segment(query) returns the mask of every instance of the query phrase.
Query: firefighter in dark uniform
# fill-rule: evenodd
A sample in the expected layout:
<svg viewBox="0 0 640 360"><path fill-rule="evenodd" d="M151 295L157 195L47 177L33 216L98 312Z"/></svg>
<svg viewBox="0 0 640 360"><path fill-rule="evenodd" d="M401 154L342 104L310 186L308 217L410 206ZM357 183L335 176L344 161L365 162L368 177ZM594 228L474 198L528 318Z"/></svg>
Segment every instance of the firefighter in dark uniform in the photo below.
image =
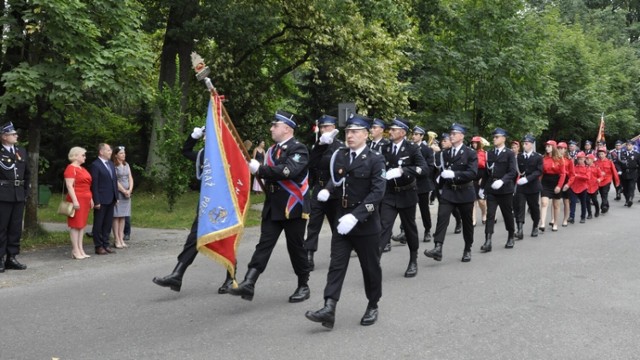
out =
<svg viewBox="0 0 640 360"><path fill-rule="evenodd" d="M587 155L591 154L595 156L596 154L595 148L594 150L592 141L588 140L586 140L584 144L584 147L583 152Z"/></svg>
<svg viewBox="0 0 640 360"><path fill-rule="evenodd" d="M439 174L444 170L443 165L443 159L444 151L451 148L450 133L443 133L441 136L441 141L439 145L434 152L436 171L435 177L432 177L435 185L438 183ZM460 215L459 209L455 208L452 214L455 220L454 234L458 234L462 232L462 223ZM436 198L440 199L440 189L434 189L432 196L433 199L433 194L435 194Z"/></svg>
<svg viewBox="0 0 640 360"><path fill-rule="evenodd" d="M620 160L622 174L619 176L622 184L623 194L625 198L625 207L632 207L635 190L635 186L638 176L638 169L640 166L640 154L633 149L633 140L628 140L626 144L626 150L622 152Z"/></svg>
<svg viewBox="0 0 640 360"><path fill-rule="evenodd" d="M342 287L350 258L350 252L354 249L358 257L363 275L365 292L368 302L365 313L361 320L361 325L367 326L375 323L378 316L378 302L381 296L381 283L382 277L380 264L379 239L381 231L379 205L384 195L386 184L384 159L381 154L370 149L366 144L367 130L370 126L370 120L359 115L353 115L347 120L345 132L347 147L336 151L333 156L332 167L332 179L326 188L318 194L320 200L328 200L336 214L336 221L332 224L336 228L333 234L331 244L331 257L326 286L324 292L325 306L319 310L306 312L305 316L311 321L318 322L329 329L334 327L336 304L340 297ZM337 194L338 198L333 200L329 194Z"/></svg>
<svg viewBox="0 0 640 360"><path fill-rule="evenodd" d="M282 231L284 230L287 244L287 248L294 272L298 278L298 285L288 302L300 302L310 298L310 290L308 286L310 267L304 247L304 235L309 212L308 165L309 157L307 147L294 138L294 130L298 127L293 115L283 111L277 111L270 130L275 144L269 148L265 156L264 166L254 159L250 160L249 167L251 173L260 177L265 181L266 198L263 206L260 238L248 266L244 281L236 288L229 289L229 293L250 301L253 299L255 284L260 274L265 270L272 252Z"/></svg>
<svg viewBox="0 0 640 360"><path fill-rule="evenodd" d="M483 179L484 191L487 203L487 221L485 225L485 242L481 247L481 251L489 253L492 249L492 237L494 230L496 212L499 205L504 221L508 236L505 248L513 248L515 231L513 212L513 197L517 172L516 158L512 150L506 147L506 142L507 132L501 128L496 128L492 134L493 138L494 149L487 152L487 170Z"/></svg>
<svg viewBox="0 0 640 360"><path fill-rule="evenodd" d="M178 256L178 262L171 274L163 277L154 277L152 281L156 284L163 287L169 287L171 290L179 292L181 288L183 276L187 269L193 262L198 254L197 247L197 235L199 216L199 208L197 205L196 214L191 229L184 243L182 252ZM183 156L196 164L196 177L198 180L198 189L200 189L200 178L203 168L201 161L204 157L204 147L197 151L193 150L198 142L204 135L205 127L196 127L188 137L183 145L182 152ZM232 286L234 279L229 272L227 272L225 281L218 289L218 294L226 294Z"/></svg>
<svg viewBox="0 0 640 360"><path fill-rule="evenodd" d="M539 199L542 188L540 181L543 169L543 159L541 155L536 152L534 148L535 138L531 135L527 133L522 140L523 148L523 152L517 156L517 162L519 177L516 188L515 199L516 206L514 210L516 221L516 239L523 240L523 228L525 221L525 206L529 206L533 226L531 236L538 237L538 227L540 219L540 208Z"/></svg>
<svg viewBox="0 0 640 360"><path fill-rule="evenodd" d="M384 132L387 126L387 124L381 119L375 118L371 127L369 131L371 140L368 141L367 144L371 149L376 151L381 152L382 147L389 144L389 140L384 137Z"/></svg>
<svg viewBox="0 0 640 360"><path fill-rule="evenodd" d="M15 258L20 252L20 243L22 232L22 223L26 199L28 195L30 176L28 157L26 150L17 146L18 135L12 123L8 122L3 125L0 131L2 145L0 149L0 271L4 273L5 269L24 270L28 267L20 262Z"/></svg>
<svg viewBox="0 0 640 360"><path fill-rule="evenodd" d="M420 147L404 139L409 130L408 121L397 117L391 122L389 133L391 143L382 148L382 154L385 158L387 186L384 198L381 207L381 217L382 233L380 245L381 250L390 245L390 239L394 223L398 214L404 227L405 234L410 253L409 263L404 277L413 277L417 275L417 253L419 246L419 241L416 222L415 223L416 207L418 202L417 185L417 178L428 175L428 169L427 164L421 153Z"/></svg>
<svg viewBox="0 0 640 360"><path fill-rule="evenodd" d="M570 140L569 143L569 149L568 154L570 158L575 160L579 151L580 151L577 145L577 142L573 140Z"/></svg>
<svg viewBox="0 0 640 360"><path fill-rule="evenodd" d="M441 191L436 228L434 235L434 241L435 245L433 249L425 251L424 255L438 261L442 261L442 246L453 209L459 209L462 223L465 245L461 262L471 262L471 248L473 243L474 231L472 217L473 208L476 197L473 181L476 177L478 166L477 154L474 150L464 144L465 127L455 123L450 128L450 138L452 146L442 154L442 169L439 184Z"/></svg>
<svg viewBox="0 0 640 360"><path fill-rule="evenodd" d="M333 210L328 208L326 203L317 201L316 195L320 190L326 186L330 178L329 171L329 165L332 154L345 143L335 138L339 131L336 128L336 118L328 115L323 115L318 121L321 135L311 151L309 157L309 183L311 187L313 196L310 201L310 212L309 221L307 227L307 236L305 242L305 247L311 270L314 268L314 254L318 248L318 238L326 215L329 224L333 224L335 214Z"/></svg>
<svg viewBox="0 0 640 360"><path fill-rule="evenodd" d="M621 140L616 140L615 147L609 154L610 159L612 160L620 177L622 174L622 165L620 161L622 154L624 150L623 148L624 142ZM616 188L615 186L616 194L614 200L618 201L621 199L622 189L622 181Z"/></svg>

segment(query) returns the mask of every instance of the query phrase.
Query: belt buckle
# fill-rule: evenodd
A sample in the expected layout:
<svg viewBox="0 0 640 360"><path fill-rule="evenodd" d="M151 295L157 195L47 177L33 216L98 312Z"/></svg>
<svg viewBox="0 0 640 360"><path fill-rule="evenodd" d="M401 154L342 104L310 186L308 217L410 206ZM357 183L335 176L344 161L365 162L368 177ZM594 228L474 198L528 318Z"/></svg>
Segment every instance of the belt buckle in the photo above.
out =
<svg viewBox="0 0 640 360"><path fill-rule="evenodd" d="M21 186L20 182L22 181L18 180L14 180L14 186L19 187L17 186Z"/></svg>
<svg viewBox="0 0 640 360"><path fill-rule="evenodd" d="M349 207L348 206L348 202L347 199L343 197L341 203L342 203L342 207L345 208Z"/></svg>

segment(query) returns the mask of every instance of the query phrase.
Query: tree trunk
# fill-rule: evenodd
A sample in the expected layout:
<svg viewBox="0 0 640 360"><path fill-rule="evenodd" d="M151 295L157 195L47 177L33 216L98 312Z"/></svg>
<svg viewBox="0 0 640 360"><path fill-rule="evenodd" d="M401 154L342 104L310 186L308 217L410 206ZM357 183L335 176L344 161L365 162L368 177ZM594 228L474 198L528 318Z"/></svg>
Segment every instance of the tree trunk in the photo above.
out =
<svg viewBox="0 0 640 360"><path fill-rule="evenodd" d="M37 115L29 122L28 145L29 169L31 174L30 183L29 195L26 202L24 224L25 231L34 233L39 230L38 219L38 197L39 155L41 136L41 131L43 120L43 115L46 111L46 103L42 97L38 97L37 101Z"/></svg>
<svg viewBox="0 0 640 360"><path fill-rule="evenodd" d="M185 25L192 21L195 17L199 6L197 0L186 0L172 4L170 8L160 61L160 74L157 88L161 91L166 87L170 88L176 86L176 81L180 81L181 93L180 112L185 113L188 102L187 96L190 82L193 75L191 68L190 55L193 49L194 34L185 29ZM158 108L154 112L154 117L150 137L150 141L146 167L148 172L160 164L161 160L157 151L158 144L163 141L158 136L159 131L164 126L165 120Z"/></svg>

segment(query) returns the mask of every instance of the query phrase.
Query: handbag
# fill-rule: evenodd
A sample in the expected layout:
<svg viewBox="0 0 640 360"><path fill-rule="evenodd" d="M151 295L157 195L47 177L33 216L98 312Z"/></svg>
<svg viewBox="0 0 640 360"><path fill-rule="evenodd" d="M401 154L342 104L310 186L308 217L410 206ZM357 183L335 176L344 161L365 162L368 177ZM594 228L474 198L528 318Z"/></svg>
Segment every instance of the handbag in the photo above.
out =
<svg viewBox="0 0 640 360"><path fill-rule="evenodd" d="M65 200L65 182L63 179L62 192L62 198L58 206L57 213L58 214L63 215L69 217L74 217L75 215L75 211L73 203Z"/></svg>

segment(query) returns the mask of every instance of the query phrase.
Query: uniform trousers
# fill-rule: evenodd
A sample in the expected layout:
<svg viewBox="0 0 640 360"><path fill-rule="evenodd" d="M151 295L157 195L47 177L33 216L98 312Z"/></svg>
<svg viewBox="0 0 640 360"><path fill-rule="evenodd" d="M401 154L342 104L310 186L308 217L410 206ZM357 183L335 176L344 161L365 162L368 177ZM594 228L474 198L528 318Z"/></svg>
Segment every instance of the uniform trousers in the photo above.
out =
<svg viewBox="0 0 640 360"><path fill-rule="evenodd" d="M430 210L429 206L430 200L429 192L428 192L418 194L418 203L421 215L423 225L426 233L430 233L432 226L432 222L430 214Z"/></svg>
<svg viewBox="0 0 640 360"><path fill-rule="evenodd" d="M317 200L316 196L313 196L310 205L311 207L309 221L307 227L307 235L304 246L307 251L317 251L319 234L322 228L325 216L326 216L333 233L333 226L335 218L335 210L331 207L332 201L322 202ZM312 194L317 195L316 190Z"/></svg>
<svg viewBox="0 0 640 360"><path fill-rule="evenodd" d="M20 251L20 241L22 233L22 221L24 212L25 202L8 202L0 201L0 257L7 255L12 256L18 255Z"/></svg>
<svg viewBox="0 0 640 360"><path fill-rule="evenodd" d="M577 200L576 202L571 201L570 208L570 218L575 218L575 214L576 206L577 202L580 202L581 206L581 219L585 219L587 211L587 201L589 200L587 191L585 190L579 193L576 193L572 191L571 191L574 196Z"/></svg>
<svg viewBox="0 0 640 360"><path fill-rule="evenodd" d="M341 291L348 266L352 249L355 250L359 260L363 276L366 297L369 301L369 305L377 308L377 304L382 294L381 288L382 274L380 263L379 240L378 235L352 236L354 235L341 235L336 232L332 237L331 242L331 248L330 263L327 278L327 283L324 292L324 299L330 298L337 301L340 299Z"/></svg>
<svg viewBox="0 0 640 360"><path fill-rule="evenodd" d="M434 235L434 242L442 244L444 242L447 228L453 211L458 208L460 214L463 230L463 236L465 243L465 251L470 251L473 243L474 227L473 229L472 217L474 202L464 203L453 203L441 197L438 209L438 212L436 228Z"/></svg>
<svg viewBox="0 0 640 360"><path fill-rule="evenodd" d="M270 257L279 237L284 229L286 239L287 247L290 259L294 272L299 278L303 277L307 279L311 269L306 254L304 247L304 236L306 224L306 219L301 218L282 220L272 220L263 218L261 224L261 235L251 260L248 267L257 269L261 274L265 270Z"/></svg>
<svg viewBox="0 0 640 360"><path fill-rule="evenodd" d="M487 206L487 220L485 227L485 234L494 234L494 229L496 212L499 205L505 224L506 230L510 233L515 232L513 209L513 193L501 194L495 194L489 193L486 194Z"/></svg>
<svg viewBox="0 0 640 360"><path fill-rule="evenodd" d="M178 256L178 261L187 265L188 266L192 264L198 253L197 248L197 241L198 219L198 210L196 210L196 216L193 221L191 229L184 244L182 252Z"/></svg>
<svg viewBox="0 0 640 360"><path fill-rule="evenodd" d="M598 193L597 191L592 194L587 193L587 211L589 216L593 215L592 214L591 205L593 204L595 207L595 211L599 216L600 210L598 200Z"/></svg>
<svg viewBox="0 0 640 360"><path fill-rule="evenodd" d="M534 193L528 194L516 192L514 199L515 199L516 206L514 210L516 222L519 223L525 223L526 204L529 206L531 218L534 224L535 225L539 224L540 218L540 205L539 203L540 193Z"/></svg>
<svg viewBox="0 0 640 360"><path fill-rule="evenodd" d="M96 249L101 247L106 248L110 246L109 242L109 238L112 228L115 201L109 204L101 204L99 209L94 209L94 218L92 231L93 235L94 245Z"/></svg>
<svg viewBox="0 0 640 360"><path fill-rule="evenodd" d="M626 202L633 201L635 189L635 185L636 179L621 179L621 181L623 192L624 197Z"/></svg>
<svg viewBox="0 0 640 360"><path fill-rule="evenodd" d="M390 241L391 236L396 217L399 215L404 229L408 247L411 252L418 252L419 244L416 221L415 222L416 209L416 205L404 208L397 208L383 202L380 207L381 211L381 222L382 232L380 240L380 248L384 248Z"/></svg>
<svg viewBox="0 0 640 360"><path fill-rule="evenodd" d="M611 183L605 185L600 187L598 191L600 195L601 199L601 209L604 210L609 208L608 194L610 190Z"/></svg>

